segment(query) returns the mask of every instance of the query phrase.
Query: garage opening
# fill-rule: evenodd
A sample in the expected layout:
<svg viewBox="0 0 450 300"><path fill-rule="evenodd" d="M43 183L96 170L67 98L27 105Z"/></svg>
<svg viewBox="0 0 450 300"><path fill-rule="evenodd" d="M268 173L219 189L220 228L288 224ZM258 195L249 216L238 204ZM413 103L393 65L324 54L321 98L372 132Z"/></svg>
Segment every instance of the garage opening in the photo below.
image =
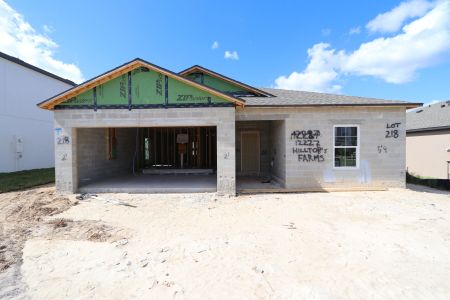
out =
<svg viewBox="0 0 450 300"><path fill-rule="evenodd" d="M217 148L216 127L142 127L138 128L77 128L77 159L79 192L131 192L135 193L178 192L215 192L217 188L216 170L217 166Z"/></svg>

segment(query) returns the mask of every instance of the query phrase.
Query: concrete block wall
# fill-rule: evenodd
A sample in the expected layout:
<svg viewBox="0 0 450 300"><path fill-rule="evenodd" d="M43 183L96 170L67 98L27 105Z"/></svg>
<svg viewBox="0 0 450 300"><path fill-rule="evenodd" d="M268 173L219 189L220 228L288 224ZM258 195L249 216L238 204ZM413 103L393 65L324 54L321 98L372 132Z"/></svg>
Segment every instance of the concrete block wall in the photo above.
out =
<svg viewBox="0 0 450 300"><path fill-rule="evenodd" d="M222 194L235 194L236 156L235 146L236 128L236 121L271 121L271 136L279 138L274 141L276 153L274 172L283 180L285 188L302 188L357 187L369 188L382 187L403 187L405 183L405 109L392 107L327 107L305 108L239 108L203 108L139 109L129 111L125 109L83 110L55 110L55 140L56 184L58 191L73 192L78 189L78 178L77 129L82 128L194 126L217 126L217 191ZM333 158L333 125L358 125L360 129L360 168L342 170L334 167ZM295 141L290 138L292 132L299 130L320 130L320 145L326 150L322 161L299 162L298 154L294 153ZM395 123L398 137L386 137L386 131Z"/></svg>
<svg viewBox="0 0 450 300"><path fill-rule="evenodd" d="M78 187L78 182L77 165L78 167L76 129L81 128L134 127L209 126L216 126L217 130L217 191L221 194L236 194L235 173L235 109L231 107L205 107L203 108L180 108L158 109L135 109L130 111L125 109L104 109L95 111L82 109L55 110L54 114L55 124L55 144L58 138L67 137L69 142L55 147L56 162L55 162L57 190L61 192L75 192ZM62 155L66 156L63 161L57 157Z"/></svg>
<svg viewBox="0 0 450 300"><path fill-rule="evenodd" d="M54 138L55 160L55 183L57 191L64 192L74 192L78 185L77 158L77 138L76 129L71 127L61 127L58 121L55 118L54 126L55 124Z"/></svg>
<svg viewBox="0 0 450 300"><path fill-rule="evenodd" d="M405 120L406 116L404 108L386 107L359 108L355 107L320 107L316 108L248 108L238 111L236 120L285 120L285 188L328 188L337 187L341 188L350 187L375 188L382 187L405 187ZM359 125L360 131L360 168L344 169L335 168L333 160L333 125ZM298 154L293 151L296 141L291 139L291 133L298 130L320 130L319 142L326 151L323 161L314 161L306 162L298 160ZM398 123L398 127L394 128L398 133L398 137L386 137L386 131L391 129L386 127Z"/></svg>
<svg viewBox="0 0 450 300"><path fill-rule="evenodd" d="M79 128L77 131L77 163L79 184L80 186L93 180L106 177L110 177L126 173L132 173L132 161L135 149L135 142L136 130L133 128L117 128L116 134L117 142L117 158L109 160L107 155L108 147L107 128Z"/></svg>
<svg viewBox="0 0 450 300"><path fill-rule="evenodd" d="M280 184L284 187L286 182L286 138L285 121L271 121L269 130L270 134L270 143L273 162L272 174Z"/></svg>

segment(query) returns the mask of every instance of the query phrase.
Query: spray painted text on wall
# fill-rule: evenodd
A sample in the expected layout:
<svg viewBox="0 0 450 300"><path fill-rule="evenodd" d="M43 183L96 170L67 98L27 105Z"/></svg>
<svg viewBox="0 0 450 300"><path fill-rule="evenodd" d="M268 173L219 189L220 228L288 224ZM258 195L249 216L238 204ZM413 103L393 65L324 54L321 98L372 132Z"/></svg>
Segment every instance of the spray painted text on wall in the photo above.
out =
<svg viewBox="0 0 450 300"><path fill-rule="evenodd" d="M291 133L290 139L295 142L294 146L292 148L293 155L297 155L298 162L307 162L305 163L313 162L317 162L319 163L325 161L325 155L328 150L322 147L320 141L320 136L321 134L319 130L296 130Z"/></svg>

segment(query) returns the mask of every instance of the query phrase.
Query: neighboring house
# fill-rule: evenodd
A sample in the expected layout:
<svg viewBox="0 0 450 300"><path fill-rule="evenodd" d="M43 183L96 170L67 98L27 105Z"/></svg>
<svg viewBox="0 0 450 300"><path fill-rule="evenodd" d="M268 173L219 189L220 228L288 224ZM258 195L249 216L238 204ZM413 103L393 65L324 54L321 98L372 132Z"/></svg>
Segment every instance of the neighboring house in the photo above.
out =
<svg viewBox="0 0 450 300"><path fill-rule="evenodd" d="M74 83L13 57L0 52L0 172L10 172L30 169L54 167L54 159L53 133L50 131L53 127L53 117L51 113L38 109L35 105L36 99L45 98L72 87Z"/></svg>
<svg viewBox="0 0 450 300"><path fill-rule="evenodd" d="M306 190L359 189L367 190L390 187L405 187L405 135L406 109L417 107L418 103L266 88L258 89L199 66L194 66L179 73L172 72L140 59L136 59L37 104L41 108L54 111L55 125L56 185L59 192L85 191L90 192L161 192L216 191L223 194L235 194L237 190L255 189L259 191L268 189L294 191Z"/></svg>
<svg viewBox="0 0 450 300"><path fill-rule="evenodd" d="M449 179L450 157L450 101L433 104L419 108L407 112L407 139L406 137L407 149L406 153L407 161L407 169L409 173L423 177L442 179Z"/></svg>

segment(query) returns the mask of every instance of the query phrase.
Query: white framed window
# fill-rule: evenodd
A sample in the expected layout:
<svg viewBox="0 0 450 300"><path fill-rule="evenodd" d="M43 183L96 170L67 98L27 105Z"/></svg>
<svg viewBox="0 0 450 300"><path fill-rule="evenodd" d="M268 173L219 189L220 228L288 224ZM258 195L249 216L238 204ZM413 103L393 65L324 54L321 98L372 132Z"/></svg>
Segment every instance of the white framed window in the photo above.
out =
<svg viewBox="0 0 450 300"><path fill-rule="evenodd" d="M359 125L334 125L333 144L334 145L333 154L334 168L345 169L352 169L359 168L359 158L360 138L360 134Z"/></svg>

